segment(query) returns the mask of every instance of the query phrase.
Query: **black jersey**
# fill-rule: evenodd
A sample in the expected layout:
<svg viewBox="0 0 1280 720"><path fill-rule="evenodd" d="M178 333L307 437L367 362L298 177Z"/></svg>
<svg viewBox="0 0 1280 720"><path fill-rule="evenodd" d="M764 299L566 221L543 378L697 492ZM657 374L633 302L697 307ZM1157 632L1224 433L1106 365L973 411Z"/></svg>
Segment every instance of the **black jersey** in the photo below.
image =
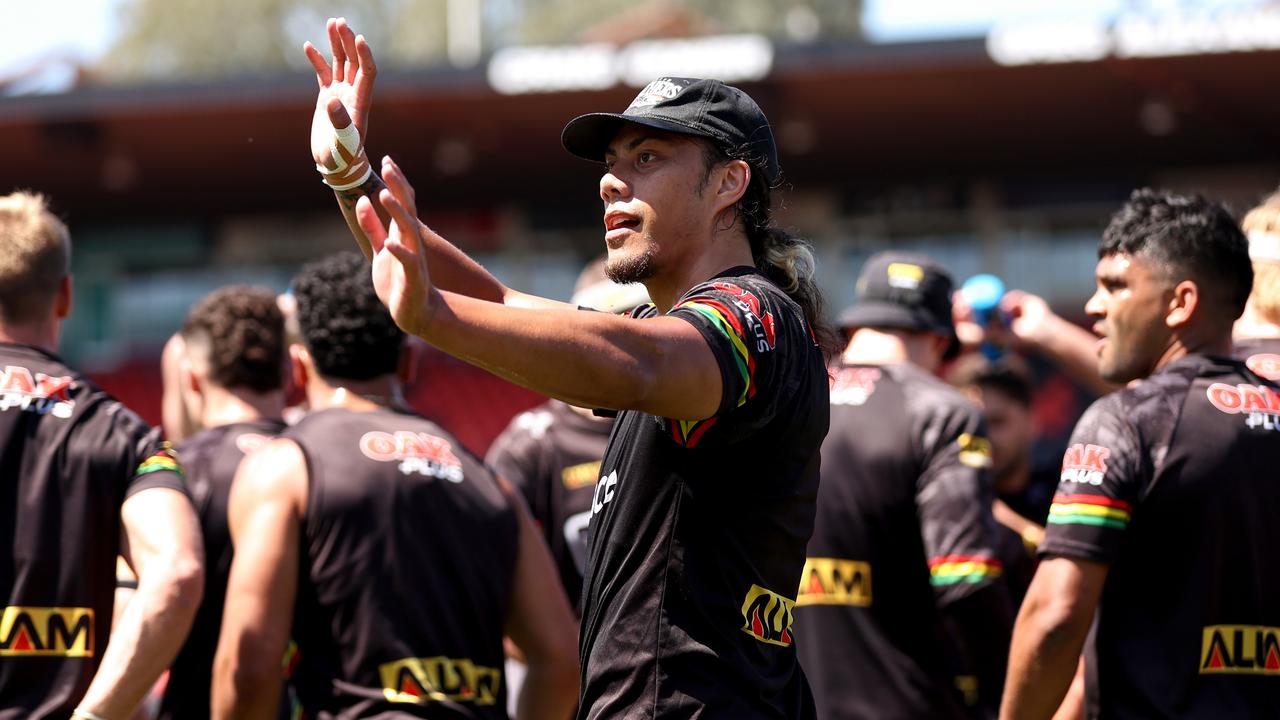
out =
<svg viewBox="0 0 1280 720"><path fill-rule="evenodd" d="M302 565L293 631L300 655L291 681L306 716L318 719L367 717L506 718L503 635L517 553L517 521L514 509L487 469L438 426L415 415L388 410L360 412L334 408L312 413L282 435L298 444L305 455L309 477L308 503L302 526Z"/></svg>
<svg viewBox="0 0 1280 720"><path fill-rule="evenodd" d="M232 556L232 547L228 525L227 508L231 485L238 465L245 455L263 445L285 428L282 421L261 420L217 426L201 432L178 445L176 450L187 472L187 484L201 524L205 555L205 588L202 604L197 612L190 634L172 665L159 717L180 720L207 718L211 712L209 707L214 655L217 647Z"/></svg>
<svg viewBox="0 0 1280 720"><path fill-rule="evenodd" d="M995 526L991 515L990 450L979 411L955 389L913 365L895 364L876 366L843 365L832 370L831 430L822 448L822 478L816 526L798 596L801 658L822 718L948 718L965 716L955 687L957 650L939 608L999 581L1002 571L995 545Z"/></svg>
<svg viewBox="0 0 1280 720"><path fill-rule="evenodd" d="M1252 338L1235 341L1233 352L1233 356L1245 362L1247 367L1260 376L1273 381L1280 381L1280 338Z"/></svg>
<svg viewBox="0 0 1280 720"><path fill-rule="evenodd" d="M517 416L494 442L485 458L487 464L522 492L535 519L541 526L567 595L576 605L580 603L583 571L586 563L586 540L595 485L613 423L610 419L584 415L563 402L554 400Z"/></svg>
<svg viewBox="0 0 1280 720"><path fill-rule="evenodd" d="M81 699L97 669L110 632L121 531L121 508L126 498L148 488L168 488L184 492L180 468L157 430L49 353L27 346L0 342L0 536L0 591L6 598L0 617L0 719L67 718Z"/></svg>
<svg viewBox="0 0 1280 720"><path fill-rule="evenodd" d="M794 654L792 619L795 590L804 561L804 546L812 530L819 466L819 447L829 422L824 361L798 306L752 268L736 268L689 290L669 312L697 326L720 364L724 398L716 415L700 422L684 422L632 411L620 414L595 487L582 615L581 654L584 675L580 718L813 718L811 696ZM657 314L653 306L644 306L633 314L643 319Z"/></svg>
<svg viewBox="0 0 1280 720"><path fill-rule="evenodd" d="M1086 645L1087 705L1091 718L1280 718L1280 521L1280 489L1275 468L1280 467L1280 390L1238 362L1190 355L1167 365L1140 384L1098 400L1079 421L1063 462L1062 478L1049 519L1042 554L1081 558L1110 565L1093 630Z"/></svg>

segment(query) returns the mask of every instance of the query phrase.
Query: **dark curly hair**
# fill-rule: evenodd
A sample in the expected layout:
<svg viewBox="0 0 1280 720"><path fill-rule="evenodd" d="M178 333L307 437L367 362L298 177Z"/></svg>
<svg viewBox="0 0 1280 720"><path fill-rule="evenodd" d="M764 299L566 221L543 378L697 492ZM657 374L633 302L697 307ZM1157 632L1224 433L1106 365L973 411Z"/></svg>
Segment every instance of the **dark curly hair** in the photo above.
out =
<svg viewBox="0 0 1280 720"><path fill-rule="evenodd" d="M773 225L773 192L778 183L770 183L766 178L764 159L748 147L727 148L710 141L703 141L704 185L715 166L734 160L744 160L751 168L751 176L747 189L732 209L735 222L739 223L747 236L756 269L766 276L800 306L817 342L828 360L839 350L840 343L837 335L827 323L824 297L816 281L816 262L809 243Z"/></svg>
<svg viewBox="0 0 1280 720"><path fill-rule="evenodd" d="M1098 245L1098 258L1120 253L1142 258L1173 283L1186 279L1196 280L1202 293L1217 300L1235 319L1242 312L1253 283L1253 274L1246 238L1227 209L1198 195L1182 196L1146 188L1134 190L1129 200L1112 218Z"/></svg>
<svg viewBox="0 0 1280 720"><path fill-rule="evenodd" d="M266 288L238 285L221 288L209 294L192 307L185 320L181 333L191 353L198 353L207 361L209 378L218 385L230 389L246 389L261 393L282 389L285 360L284 319L277 305L275 292Z"/></svg>
<svg viewBox="0 0 1280 720"><path fill-rule="evenodd" d="M342 252L305 266L293 280L292 291L296 299L299 331L319 373L326 377L349 380L367 380L396 372L404 336L377 297L373 285L368 261L356 252Z"/></svg>

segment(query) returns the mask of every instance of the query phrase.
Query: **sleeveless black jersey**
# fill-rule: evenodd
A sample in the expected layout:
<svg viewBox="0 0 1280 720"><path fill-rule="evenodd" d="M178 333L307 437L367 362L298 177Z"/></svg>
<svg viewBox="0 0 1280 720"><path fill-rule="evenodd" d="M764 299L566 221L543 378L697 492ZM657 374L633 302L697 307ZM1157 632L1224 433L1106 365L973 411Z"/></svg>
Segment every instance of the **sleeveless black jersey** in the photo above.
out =
<svg viewBox="0 0 1280 720"><path fill-rule="evenodd" d="M799 646L802 663L813 687L820 718L953 718L966 716L955 688L956 649L939 608L999 581L1003 572L995 544L996 528L991 514L990 447L979 411L960 392L911 364L871 366L842 365L833 369L831 392L831 430L822 448L822 477L816 525L798 597Z"/></svg>
<svg viewBox="0 0 1280 720"><path fill-rule="evenodd" d="M582 613L581 656L584 676L579 718L813 718L812 699L794 651L792 620L794 598L813 521L819 469L819 447L828 425L827 383L823 359L798 306L752 268L736 268L691 289L669 312L697 326L720 364L724 396L717 415L696 423L624 411L616 423L595 489ZM644 306L633 314L643 319L657 314L653 306Z"/></svg>
<svg viewBox="0 0 1280 720"><path fill-rule="evenodd" d="M1233 353L1234 357L1244 362L1249 369L1260 376L1273 381L1280 381L1280 338L1254 338L1235 341Z"/></svg>
<svg viewBox="0 0 1280 720"><path fill-rule="evenodd" d="M1042 554L1082 558L1110 565L1095 624L1086 646L1087 707L1091 718L1280 718L1280 484L1280 389L1237 362L1190 355L1167 365L1141 383L1098 400L1079 421L1063 461L1061 482L1050 514Z"/></svg>
<svg viewBox="0 0 1280 720"><path fill-rule="evenodd" d="M0 512L0 592L6 600L0 615L0 719L67 718L87 689L97 669L110 632L121 531L121 508L127 497L149 488L168 488L184 492L180 468L157 430L147 426L139 417L49 353L27 346L0 342Z"/></svg>
<svg viewBox="0 0 1280 720"><path fill-rule="evenodd" d="M259 420L210 428L181 443L176 449L187 473L187 485L200 520L205 552L205 588L202 604L197 612L190 634L171 667L160 713L161 718L176 720L208 718L214 656L220 632L229 573L233 552L228 525L227 508L231 486L237 467L245 455L263 445L284 429L283 421Z"/></svg>
<svg viewBox="0 0 1280 720"><path fill-rule="evenodd" d="M300 579L293 631L300 655L291 681L303 710L309 718L506 718L503 635L517 553L518 531L514 509L487 469L438 426L415 415L389 410L362 412L334 408L311 413L281 436L297 442L305 455L309 477L308 504L302 526Z"/></svg>
<svg viewBox="0 0 1280 720"><path fill-rule="evenodd" d="M521 491L550 548L567 595L575 605L580 604L583 572L586 562L586 539L595 485L613 424L611 419L586 416L562 402L554 400L518 415L494 442L486 456L487 464Z"/></svg>

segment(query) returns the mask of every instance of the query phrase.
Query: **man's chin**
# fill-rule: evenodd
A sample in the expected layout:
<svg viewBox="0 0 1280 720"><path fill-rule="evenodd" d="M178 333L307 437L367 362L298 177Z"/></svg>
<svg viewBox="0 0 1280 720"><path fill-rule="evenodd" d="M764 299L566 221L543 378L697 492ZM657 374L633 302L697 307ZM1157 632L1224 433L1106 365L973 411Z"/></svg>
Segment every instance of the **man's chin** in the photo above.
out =
<svg viewBox="0 0 1280 720"><path fill-rule="evenodd" d="M604 270L607 278L615 283L624 284L643 282L653 276L655 270L652 252L644 252L636 254L615 253L611 251L606 261Z"/></svg>

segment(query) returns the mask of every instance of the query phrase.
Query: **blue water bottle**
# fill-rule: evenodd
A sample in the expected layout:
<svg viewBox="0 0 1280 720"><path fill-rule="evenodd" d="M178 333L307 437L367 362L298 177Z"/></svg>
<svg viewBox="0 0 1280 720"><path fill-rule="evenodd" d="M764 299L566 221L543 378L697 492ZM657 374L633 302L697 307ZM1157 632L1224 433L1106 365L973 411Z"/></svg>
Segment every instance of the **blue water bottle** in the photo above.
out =
<svg viewBox="0 0 1280 720"><path fill-rule="evenodd" d="M974 322L985 330L994 313L998 313L999 304L1005 292L1005 285L999 277L991 274L979 274L969 278L962 286L960 290L961 297L970 308ZM988 341L984 341L979 349L989 361L996 361L1003 355L1004 349Z"/></svg>

